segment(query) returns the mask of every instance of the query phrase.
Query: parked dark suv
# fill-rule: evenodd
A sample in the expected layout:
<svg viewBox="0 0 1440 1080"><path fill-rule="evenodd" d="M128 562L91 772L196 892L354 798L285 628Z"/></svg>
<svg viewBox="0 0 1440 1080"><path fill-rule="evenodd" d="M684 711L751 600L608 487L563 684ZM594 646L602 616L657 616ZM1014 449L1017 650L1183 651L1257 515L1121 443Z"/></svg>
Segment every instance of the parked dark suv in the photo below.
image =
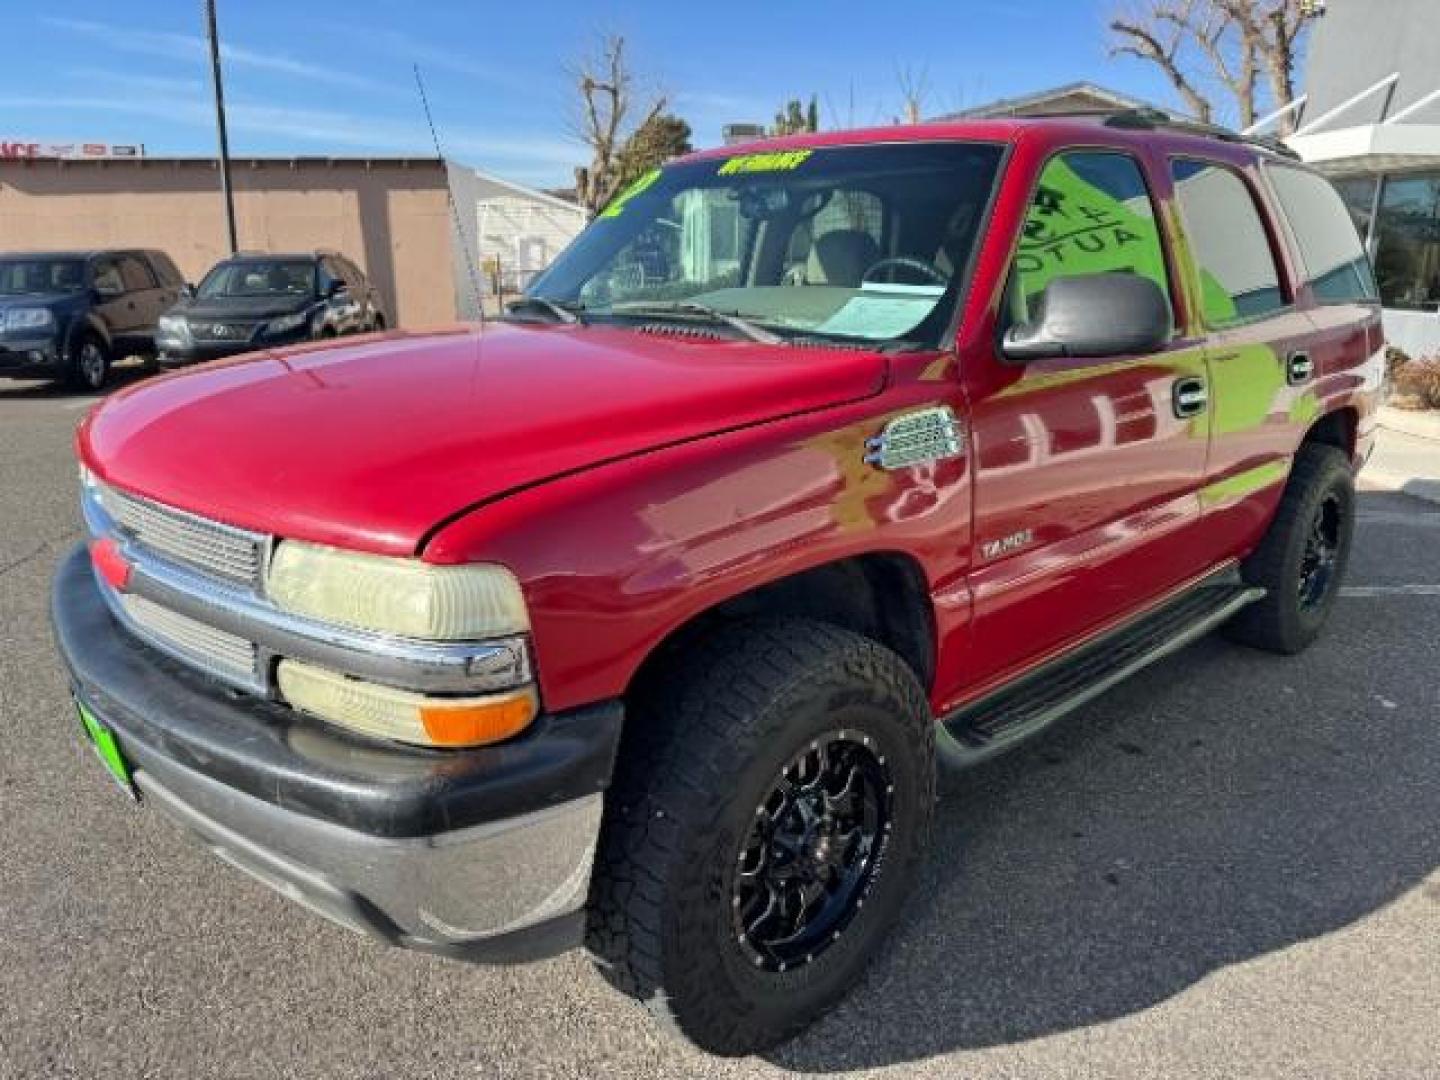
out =
<svg viewBox="0 0 1440 1080"><path fill-rule="evenodd" d="M184 281L172 260L162 252L148 250L0 254L0 378L55 378L81 389L98 390L105 384L112 361L134 354L153 355L157 319L179 296Z"/></svg>
<svg viewBox="0 0 1440 1080"><path fill-rule="evenodd" d="M307 254L241 253L216 264L194 290L190 290L160 320L158 341L162 366L177 366L294 342L383 329L387 322L378 292L353 262L341 254L324 251Z"/></svg>

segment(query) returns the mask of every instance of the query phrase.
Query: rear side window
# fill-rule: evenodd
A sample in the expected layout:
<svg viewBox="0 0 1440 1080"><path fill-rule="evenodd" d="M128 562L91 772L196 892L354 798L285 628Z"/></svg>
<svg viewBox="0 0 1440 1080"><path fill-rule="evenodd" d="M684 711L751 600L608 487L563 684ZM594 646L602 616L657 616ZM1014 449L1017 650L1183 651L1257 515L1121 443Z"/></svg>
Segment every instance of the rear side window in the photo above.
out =
<svg viewBox="0 0 1440 1080"><path fill-rule="evenodd" d="M1246 182L1231 169L1208 162L1181 159L1171 163L1174 185L1191 251L1200 278L1202 311L1206 325L1215 327L1262 317L1286 306L1276 263L1258 210Z"/></svg>
<svg viewBox="0 0 1440 1080"><path fill-rule="evenodd" d="M183 278L178 269L167 254L157 251L147 253L153 271L160 282L167 286L177 286L183 283Z"/></svg>
<svg viewBox="0 0 1440 1080"><path fill-rule="evenodd" d="M98 259L94 265L93 278L94 288L104 294L113 296L122 294L125 290L119 266L118 261L112 258Z"/></svg>
<svg viewBox="0 0 1440 1080"><path fill-rule="evenodd" d="M1318 175L1287 167L1273 167L1268 170L1282 208L1294 234L1306 271L1306 277L1318 300L1324 303L1339 303L1374 300L1377 295L1372 273L1354 224L1341 197L1327 181Z"/></svg>
<svg viewBox="0 0 1440 1080"><path fill-rule="evenodd" d="M119 261L121 273L126 291L140 291L155 288L156 284L153 274L148 265L136 256L126 255L120 257Z"/></svg>
<svg viewBox="0 0 1440 1080"><path fill-rule="evenodd" d="M1127 271L1151 279L1169 296L1168 277L1151 197L1137 161L1122 153L1097 151L1075 151L1057 155L1045 165L1027 213L1010 280L1010 321L1026 321L1034 311L1040 293L1056 277Z"/></svg>

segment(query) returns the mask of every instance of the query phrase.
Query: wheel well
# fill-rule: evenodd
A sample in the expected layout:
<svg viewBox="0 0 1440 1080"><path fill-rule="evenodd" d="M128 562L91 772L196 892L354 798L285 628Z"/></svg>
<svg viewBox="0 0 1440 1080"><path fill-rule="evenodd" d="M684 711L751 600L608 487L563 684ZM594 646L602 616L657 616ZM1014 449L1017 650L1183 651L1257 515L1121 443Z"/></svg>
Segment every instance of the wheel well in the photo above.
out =
<svg viewBox="0 0 1440 1080"><path fill-rule="evenodd" d="M631 691L646 684L649 676L673 661L690 643L723 623L762 617L799 617L825 622L873 639L901 656L927 691L932 683L935 663L934 622L926 579L918 564L910 556L888 553L859 556L822 565L767 584L726 600L694 617L673 632L648 656L631 681Z"/></svg>
<svg viewBox="0 0 1440 1080"><path fill-rule="evenodd" d="M1353 459L1355 451L1355 439L1358 417L1355 408L1343 408L1320 417L1306 433L1302 443L1317 443L1333 446L1341 450L1349 457Z"/></svg>

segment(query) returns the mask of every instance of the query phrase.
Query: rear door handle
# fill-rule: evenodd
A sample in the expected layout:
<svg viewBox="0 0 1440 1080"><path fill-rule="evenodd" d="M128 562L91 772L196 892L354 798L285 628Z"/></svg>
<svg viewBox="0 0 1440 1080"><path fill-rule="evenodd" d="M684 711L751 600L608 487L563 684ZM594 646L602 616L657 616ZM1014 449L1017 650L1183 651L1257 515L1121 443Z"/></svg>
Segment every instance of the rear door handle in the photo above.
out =
<svg viewBox="0 0 1440 1080"><path fill-rule="evenodd" d="M1174 415L1178 418L1185 419L1203 414L1208 406L1208 389L1205 380L1200 377L1193 376L1176 379L1172 389L1172 404Z"/></svg>
<svg viewBox="0 0 1440 1080"><path fill-rule="evenodd" d="M1290 354L1287 360L1286 369L1287 382L1293 386L1306 382L1312 377L1314 368L1312 359L1307 352L1297 351Z"/></svg>

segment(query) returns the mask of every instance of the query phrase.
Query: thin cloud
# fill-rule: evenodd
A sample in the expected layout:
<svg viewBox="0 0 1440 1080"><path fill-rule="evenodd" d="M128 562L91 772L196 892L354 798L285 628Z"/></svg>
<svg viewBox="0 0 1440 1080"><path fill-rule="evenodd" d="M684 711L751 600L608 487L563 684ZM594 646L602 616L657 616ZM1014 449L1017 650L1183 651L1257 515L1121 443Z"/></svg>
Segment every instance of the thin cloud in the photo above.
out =
<svg viewBox="0 0 1440 1080"><path fill-rule="evenodd" d="M40 21L52 27L103 40L107 47L133 53L160 57L170 60L203 60L207 54L207 43L201 36L174 32L137 30L82 19L46 16ZM233 65L345 88L375 90L384 86L369 79L278 54L258 52L222 42L221 57Z"/></svg>
<svg viewBox="0 0 1440 1080"><path fill-rule="evenodd" d="M72 67L65 69L64 74L69 85L85 88L103 86L117 89L156 93L187 94L210 94L210 88L203 79L140 74L90 67Z"/></svg>
<svg viewBox="0 0 1440 1080"><path fill-rule="evenodd" d="M437 47L400 31L368 28L362 29L347 26L343 28L346 35L388 58L402 60L407 68L412 64L417 64L424 70L438 70L482 80L501 87L522 88L531 85L518 73L480 62L457 50Z"/></svg>

